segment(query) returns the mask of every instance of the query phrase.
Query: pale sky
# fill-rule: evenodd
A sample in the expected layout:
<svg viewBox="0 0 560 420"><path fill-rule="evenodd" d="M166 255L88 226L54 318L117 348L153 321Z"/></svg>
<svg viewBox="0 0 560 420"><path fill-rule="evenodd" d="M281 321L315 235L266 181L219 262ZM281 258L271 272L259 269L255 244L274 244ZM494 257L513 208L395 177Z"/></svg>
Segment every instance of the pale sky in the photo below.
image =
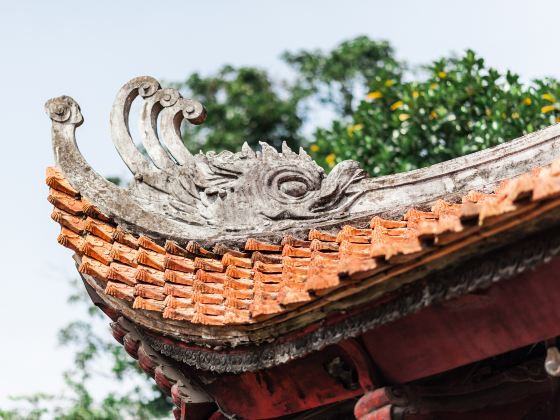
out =
<svg viewBox="0 0 560 420"><path fill-rule="evenodd" d="M63 94L71 95L80 104L85 120L77 135L82 152L98 172L109 175L126 173L110 141L108 119L113 97L123 83L135 76L148 75L167 80L182 80L193 71L210 72L225 63L262 66L278 76L288 73L278 58L282 51L306 48L329 48L346 39L363 34L376 39L387 39L394 45L398 56L414 64L423 63L450 53L472 48L498 69L511 69L527 79L548 76L560 77L560 59L557 31L560 1L480 0L453 2L448 0L400 1L317 0L141 1L14 1L0 0L0 81L3 97L0 101L1 144L0 177L4 191L0 200L0 262L2 269L0 297L0 408L8 396L39 391L56 392L62 388L61 372L70 366L72 353L56 346L56 331L77 315L77 310L65 303L70 290L68 280L76 276L70 253L55 242L59 229L50 219L51 205L46 201L45 168L53 163L50 140L50 121L43 112L43 104L49 98Z"/></svg>

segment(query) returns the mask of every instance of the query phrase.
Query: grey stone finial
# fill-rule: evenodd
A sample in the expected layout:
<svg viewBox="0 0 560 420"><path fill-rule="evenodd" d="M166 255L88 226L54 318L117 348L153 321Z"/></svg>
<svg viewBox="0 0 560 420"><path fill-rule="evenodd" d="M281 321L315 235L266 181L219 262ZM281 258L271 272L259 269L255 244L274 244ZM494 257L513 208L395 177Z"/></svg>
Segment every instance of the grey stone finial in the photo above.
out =
<svg viewBox="0 0 560 420"><path fill-rule="evenodd" d="M45 105L45 110L47 114L54 122L71 124L77 126L81 125L83 121L83 117L79 106L74 99L68 96L61 96L59 97L53 98L47 101Z"/></svg>
<svg viewBox="0 0 560 420"><path fill-rule="evenodd" d="M356 161L344 161L335 166L327 175L302 148L296 153L283 143L281 153L266 143L261 143L261 150L253 151L246 143L237 154L230 151L192 155L184 145L180 127L185 120L192 124L201 124L207 116L204 107L197 100L183 98L177 90L162 87L155 78L145 76L132 79L118 91L111 113L111 135L117 151L134 176L132 184L127 188L117 187L95 172L84 159L76 145L75 130L83 121L79 106L67 95L49 100L45 107L53 125L53 144L57 165L71 184L102 211L128 230L148 235L157 240L171 239L184 243L192 239L205 244L216 242L243 243L247 237L275 239L286 233L299 234L313 228L326 228L368 218L375 214L397 213L412 206L426 204L452 193L459 195L470 189L489 189L502 179L513 177L534 167L547 164L556 158L560 149L560 126L554 126L497 147L423 169L381 178L369 178ZM138 98L143 98L140 120L141 151L130 134L129 118L132 102Z"/></svg>

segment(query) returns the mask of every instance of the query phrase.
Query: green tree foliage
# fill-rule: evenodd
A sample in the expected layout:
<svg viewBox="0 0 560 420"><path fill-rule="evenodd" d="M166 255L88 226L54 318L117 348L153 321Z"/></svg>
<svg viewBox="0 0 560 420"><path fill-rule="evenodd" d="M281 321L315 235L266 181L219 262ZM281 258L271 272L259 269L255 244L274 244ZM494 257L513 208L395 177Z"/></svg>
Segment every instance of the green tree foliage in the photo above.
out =
<svg viewBox="0 0 560 420"><path fill-rule="evenodd" d="M298 112L301 96L297 87L288 85L286 81L274 82L267 72L261 69L246 67L236 68L225 64L216 74L205 77L197 73L192 74L184 83L175 84L189 95L204 104L208 112L208 118L205 124L196 127L190 126L186 130L186 146L195 153L200 149L205 151L238 150L244 141L253 147L258 146L258 141L265 141L279 148L283 140L293 147L298 147L302 141L300 130L303 122Z"/></svg>
<svg viewBox="0 0 560 420"><path fill-rule="evenodd" d="M285 52L282 56L283 60L295 70L297 82L295 86L301 91L324 104L332 106L338 118L352 115L355 104L355 96L361 93L372 80L389 80L400 81L406 67L395 59L393 49L387 41L374 41L365 36L361 36L350 40L343 42L330 51L325 53L320 50L292 52Z"/></svg>
<svg viewBox="0 0 560 420"><path fill-rule="evenodd" d="M485 61L469 50L459 58L442 58L423 68L423 75L420 79L403 81L398 78L376 76L367 80L368 93L363 96L350 118L334 120L330 128L317 128L314 141L310 147L313 157L328 169L341 160L350 159L358 160L371 175L383 175L405 171L430 165L493 146L555 123L559 121L560 83L553 79L536 80L527 84L521 82L519 76L508 71L503 73L485 65Z"/></svg>

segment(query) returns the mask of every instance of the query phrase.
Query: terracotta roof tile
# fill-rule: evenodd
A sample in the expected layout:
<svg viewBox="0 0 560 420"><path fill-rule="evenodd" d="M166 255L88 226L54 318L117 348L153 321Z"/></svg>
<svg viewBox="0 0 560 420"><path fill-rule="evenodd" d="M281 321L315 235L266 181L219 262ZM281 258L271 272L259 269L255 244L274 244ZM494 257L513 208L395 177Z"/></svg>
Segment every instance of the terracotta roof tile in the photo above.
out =
<svg viewBox="0 0 560 420"><path fill-rule="evenodd" d="M120 263L115 262L111 262L109 266L109 270L107 276L108 280L114 280L132 286L136 285L138 283L137 276L137 269Z"/></svg>
<svg viewBox="0 0 560 420"><path fill-rule="evenodd" d="M110 267L91 258L84 255L81 260L81 264L79 265L78 272L92 276L98 279L106 281L110 275Z"/></svg>
<svg viewBox="0 0 560 420"><path fill-rule="evenodd" d="M240 257L235 255L230 252L226 252L222 257L221 262L224 266L228 266L231 265L244 268L251 268L252 266L252 262L250 258L244 257Z"/></svg>
<svg viewBox="0 0 560 420"><path fill-rule="evenodd" d="M138 284L134 286L134 290L135 296L139 296L145 298L153 299L155 300L164 301L167 295L164 291L164 287L154 285L142 284Z"/></svg>
<svg viewBox="0 0 560 420"><path fill-rule="evenodd" d="M123 231L118 225L115 229L113 236L113 240L118 243L125 245L133 249L138 249L139 245L138 244L138 239L136 238L132 235Z"/></svg>
<svg viewBox="0 0 560 420"><path fill-rule="evenodd" d="M189 273L194 273L195 269L194 261L188 258L175 255L169 255L169 254L165 256L165 268L167 269Z"/></svg>
<svg viewBox="0 0 560 420"><path fill-rule="evenodd" d="M98 219L105 222L109 222L111 221L109 217L105 216L99 209L89 202L86 198L82 197L81 201L83 205L83 210L86 215L96 219Z"/></svg>
<svg viewBox="0 0 560 420"><path fill-rule="evenodd" d="M77 199L62 192L50 188L47 200L57 208L67 213L71 214L75 216L80 216L84 214L84 207L83 202Z"/></svg>
<svg viewBox="0 0 560 420"><path fill-rule="evenodd" d="M60 210L55 207L51 214L51 218L62 226L80 235L82 235L86 229L86 220L80 217L72 215Z"/></svg>
<svg viewBox="0 0 560 420"><path fill-rule="evenodd" d="M192 308L193 304L192 298L180 297L176 297L168 294L164 302L166 306L167 307L176 309L177 308Z"/></svg>
<svg viewBox="0 0 560 420"><path fill-rule="evenodd" d="M113 242L110 253L110 255L114 260L133 267L137 266L136 258L137 250L121 243L117 242Z"/></svg>
<svg viewBox="0 0 560 420"><path fill-rule="evenodd" d="M196 257L194 260L194 267L200 269L217 272L225 272L225 267L220 261L209 258Z"/></svg>
<svg viewBox="0 0 560 420"><path fill-rule="evenodd" d="M309 232L308 239L312 240L316 239L321 241L330 242L335 242L337 237L337 235L333 235L328 233L319 231L315 229L313 229Z"/></svg>
<svg viewBox="0 0 560 420"><path fill-rule="evenodd" d="M165 308L165 303L160 300L145 298L139 296L134 299L133 305L133 309L140 309L159 312L163 312Z"/></svg>
<svg viewBox="0 0 560 420"><path fill-rule="evenodd" d="M138 243L139 247L141 247L159 254L165 254L166 252L165 248L159 245L147 237L143 235L140 235L138 239Z"/></svg>
<svg viewBox="0 0 560 420"><path fill-rule="evenodd" d="M158 270L154 269L150 267L139 265L136 270L135 277L136 280L142 282L156 285L163 286L165 282L165 274Z"/></svg>
<svg viewBox="0 0 560 420"><path fill-rule="evenodd" d="M52 167L48 167L46 171L46 184L50 187L55 190L74 197L78 199L79 194L62 175L58 170Z"/></svg>
<svg viewBox="0 0 560 420"><path fill-rule="evenodd" d="M283 265L280 263L277 264L267 263L260 261L256 261L253 266L253 270L264 273L282 273Z"/></svg>
<svg viewBox="0 0 560 420"><path fill-rule="evenodd" d="M193 255L183 248L176 242L171 240L166 240L165 245L164 247L166 252L173 255L180 256L188 258L192 258L194 256Z"/></svg>
<svg viewBox="0 0 560 420"><path fill-rule="evenodd" d="M87 217L85 226L85 230L90 233L100 238L109 243L113 242L113 236L115 231L114 227L104 222L94 219L90 217Z"/></svg>
<svg viewBox="0 0 560 420"><path fill-rule="evenodd" d="M275 254L265 254L258 251L252 253L251 260L253 264L258 261L269 264L281 264L283 263L283 259L281 255Z"/></svg>
<svg viewBox="0 0 560 420"><path fill-rule="evenodd" d="M192 273L187 273L180 271L166 269L164 273L164 279L168 282L179 284L188 285L193 285L195 280L195 275Z"/></svg>
<svg viewBox="0 0 560 420"><path fill-rule="evenodd" d="M145 265L156 269L162 271L166 270L165 256L159 253L146 249L140 248L137 252L135 261L139 264Z"/></svg>
<svg viewBox="0 0 560 420"><path fill-rule="evenodd" d="M195 313L194 307L190 307L186 308L175 308L168 306L166 306L163 313L163 317L165 318L182 321L192 321Z"/></svg>
<svg viewBox="0 0 560 420"><path fill-rule="evenodd" d="M125 284L120 283L111 281L109 281L106 286L105 291L107 295L116 297L123 300L132 301L134 300L134 288Z"/></svg>
<svg viewBox="0 0 560 420"><path fill-rule="evenodd" d="M283 238L281 242L281 246L285 246L286 245L294 247L309 247L310 245L310 241L298 239L291 235L288 235Z"/></svg>
<svg viewBox="0 0 560 420"><path fill-rule="evenodd" d="M225 273L209 271L204 270L200 269L196 270L195 279L202 282L206 282L225 283L228 277Z"/></svg>
<svg viewBox="0 0 560 420"><path fill-rule="evenodd" d="M233 265L229 265L226 269L225 272L226 276L232 277L235 278L249 278L253 275L252 274L251 270L243 268L238 267Z"/></svg>
<svg viewBox="0 0 560 420"><path fill-rule="evenodd" d="M216 254L203 248L200 244L194 241L189 241L187 245L186 246L186 250L192 254L192 255L199 256L207 258L215 258Z"/></svg>
<svg viewBox="0 0 560 420"><path fill-rule="evenodd" d="M114 259L111 256L111 244L106 242L99 238L91 235L87 235L82 243L80 250L80 252L107 265Z"/></svg>
<svg viewBox="0 0 560 420"><path fill-rule="evenodd" d="M250 238L246 241L245 248L246 250L251 251L268 251L277 252L281 251L281 245L270 244L258 241L254 239Z"/></svg>
<svg viewBox="0 0 560 420"><path fill-rule="evenodd" d="M174 284L172 283L166 283L164 286L164 291L167 295L175 297L188 298L192 299L193 295L193 287L191 286Z"/></svg>

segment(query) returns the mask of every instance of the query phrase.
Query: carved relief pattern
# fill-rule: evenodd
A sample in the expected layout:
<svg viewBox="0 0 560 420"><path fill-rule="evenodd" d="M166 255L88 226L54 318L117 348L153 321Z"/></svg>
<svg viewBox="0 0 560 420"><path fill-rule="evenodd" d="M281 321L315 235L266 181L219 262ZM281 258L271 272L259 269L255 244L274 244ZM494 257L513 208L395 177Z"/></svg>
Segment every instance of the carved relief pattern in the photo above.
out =
<svg viewBox="0 0 560 420"><path fill-rule="evenodd" d="M402 211L403 207L431 202L450 193L466 193L468 189L489 188L502 179L514 177L532 167L550 163L553 156L550 152L560 143L560 127L552 127L527 137L471 156L468 161L461 158L425 169L378 179L369 178L355 161L345 161L337 164L328 175L301 149L296 153L284 144L280 152L263 142L260 151L254 151L246 143L239 152L203 153L192 155L184 145L181 130L182 123L201 124L207 118L203 105L192 99L183 98L176 89L162 88L155 78L144 76L130 80L118 91L111 113L111 135L117 151L134 176L133 181L126 189L115 186L93 171L78 150L74 131L83 121L79 106L72 98L65 96L49 100L45 106L53 125L53 145L57 165L73 187L96 204L104 214L112 218L129 231L139 234L146 234L159 241L170 239L182 241L195 240L209 245L218 238L241 246L247 237L278 238L278 233L292 232L304 238L301 221L305 220L308 228L323 226L339 227L344 222L366 219L374 214ZM131 106L138 97L143 101L139 119L139 147L131 135L129 125Z"/></svg>

